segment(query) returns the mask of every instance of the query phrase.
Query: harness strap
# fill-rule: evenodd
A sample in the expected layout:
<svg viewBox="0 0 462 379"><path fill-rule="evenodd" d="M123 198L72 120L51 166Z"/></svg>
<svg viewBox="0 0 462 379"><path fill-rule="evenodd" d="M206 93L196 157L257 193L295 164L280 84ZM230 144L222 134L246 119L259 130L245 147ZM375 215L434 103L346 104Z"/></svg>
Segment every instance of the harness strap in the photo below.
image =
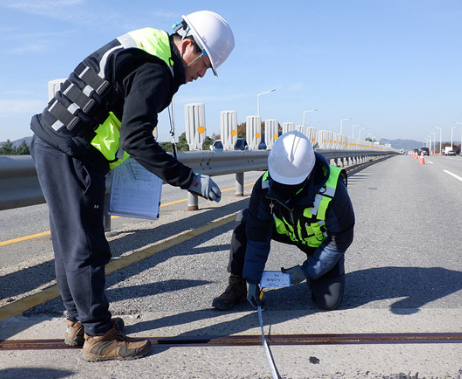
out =
<svg viewBox="0 0 462 379"><path fill-rule="evenodd" d="M82 63L80 63L71 75L79 80L84 87L81 91L77 85L67 80L63 83L60 89L61 93L70 101L68 108L55 98L50 101L48 111L56 120L51 126L56 132L64 126L70 131L76 129L82 121L80 117L84 118L86 122L92 123L96 127L107 115L107 110L101 103L112 87L108 81L101 78L94 70ZM80 109L87 117L77 113Z"/></svg>
<svg viewBox="0 0 462 379"><path fill-rule="evenodd" d="M106 80L100 77L94 70L87 66L83 63L80 63L75 70L76 75L80 78L95 91L98 95L103 96L107 94L111 87L111 84Z"/></svg>
<svg viewBox="0 0 462 379"><path fill-rule="evenodd" d="M66 80L61 90L65 96L69 98L73 102L79 106L84 113L89 114L93 108L96 103L96 101L87 96L84 92L80 91L75 85Z"/></svg>
<svg viewBox="0 0 462 379"><path fill-rule="evenodd" d="M58 131L62 127L65 125L67 129L71 131L76 128L79 123L79 118L74 115L75 111L77 110L75 104L71 104L67 109L59 102L55 99L52 99L53 104L49 106L48 111L57 119L51 126L54 130Z"/></svg>

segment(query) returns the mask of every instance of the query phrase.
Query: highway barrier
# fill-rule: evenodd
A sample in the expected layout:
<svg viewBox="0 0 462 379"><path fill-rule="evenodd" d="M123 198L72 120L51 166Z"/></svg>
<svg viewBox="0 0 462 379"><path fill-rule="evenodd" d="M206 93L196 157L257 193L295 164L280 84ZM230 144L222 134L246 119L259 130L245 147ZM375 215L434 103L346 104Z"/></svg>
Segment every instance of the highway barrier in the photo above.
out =
<svg viewBox="0 0 462 379"><path fill-rule="evenodd" d="M198 173L213 176L236 174L236 195L242 194L243 181L245 172L254 171L263 171L267 169L267 158L270 150L220 151L205 151L199 150L188 152L178 152L178 159ZM32 158L28 156L16 156L0 156L0 210L4 210L39 204L45 202L38 180L36 170ZM316 150L332 164L342 167L358 164L375 159L397 154L395 150ZM108 175L108 185L112 176Z"/></svg>

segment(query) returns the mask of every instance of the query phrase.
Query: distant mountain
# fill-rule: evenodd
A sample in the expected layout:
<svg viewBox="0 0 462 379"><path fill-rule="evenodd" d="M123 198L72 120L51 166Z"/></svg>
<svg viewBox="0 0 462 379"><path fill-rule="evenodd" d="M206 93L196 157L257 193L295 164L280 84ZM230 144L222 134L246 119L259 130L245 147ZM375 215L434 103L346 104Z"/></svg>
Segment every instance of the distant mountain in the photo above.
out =
<svg viewBox="0 0 462 379"><path fill-rule="evenodd" d="M411 150L423 147L425 142L421 142L413 140L400 140L402 139L392 140L382 139L379 141L383 144L390 144L392 148L394 148L400 150L400 149L407 150Z"/></svg>
<svg viewBox="0 0 462 379"><path fill-rule="evenodd" d="M425 143L419 141L411 140L400 140L402 139L393 140L381 139L381 144L391 144L392 148L398 149L411 150L423 147ZM29 147L32 137L25 137L17 140L12 141L14 147L19 147L24 140ZM6 141L0 142L0 146L4 144Z"/></svg>

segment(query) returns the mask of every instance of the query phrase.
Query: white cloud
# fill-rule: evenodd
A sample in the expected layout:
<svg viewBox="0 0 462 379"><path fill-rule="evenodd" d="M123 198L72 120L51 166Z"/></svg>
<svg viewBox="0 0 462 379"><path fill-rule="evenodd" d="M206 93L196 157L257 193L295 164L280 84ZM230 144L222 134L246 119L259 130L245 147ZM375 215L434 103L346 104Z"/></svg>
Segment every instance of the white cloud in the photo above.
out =
<svg viewBox="0 0 462 379"><path fill-rule="evenodd" d="M12 8L21 10L29 13L40 14L49 14L60 9L61 8L83 4L86 0L43 0L39 1L33 0L3 0L2 5L8 8Z"/></svg>
<svg viewBox="0 0 462 379"><path fill-rule="evenodd" d="M44 104L43 100L8 100L0 99L0 116L8 116L25 114L31 114L43 108L44 108Z"/></svg>

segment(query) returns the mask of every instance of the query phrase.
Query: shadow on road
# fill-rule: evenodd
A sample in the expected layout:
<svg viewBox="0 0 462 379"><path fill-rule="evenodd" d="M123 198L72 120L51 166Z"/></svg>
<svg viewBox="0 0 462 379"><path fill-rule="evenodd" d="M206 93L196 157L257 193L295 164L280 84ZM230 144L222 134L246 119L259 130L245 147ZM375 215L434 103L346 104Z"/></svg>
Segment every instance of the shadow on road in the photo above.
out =
<svg viewBox="0 0 462 379"><path fill-rule="evenodd" d="M395 314L408 314L418 312L420 307L454 293L462 289L462 272L439 267L428 268L414 267L391 267L373 268L347 273L346 295L343 307L347 309L354 308L374 301L398 299L390 305L391 312ZM461 304L454 304L455 308Z"/></svg>
<svg viewBox="0 0 462 379"><path fill-rule="evenodd" d="M18 368L14 367L12 368L0 369L0 378L5 379L30 378L53 378L57 379L62 378L66 378L74 375L74 372L63 370L58 370L45 368L33 367L22 367Z"/></svg>
<svg viewBox="0 0 462 379"><path fill-rule="evenodd" d="M347 284L345 300L340 309L352 309L374 301L397 300L390 305L389 309L393 314L406 315L418 312L422 306L445 297L462 289L462 272L454 271L442 268L396 267L384 267L358 271L347 274ZM307 315L325 311L319 309L309 301L309 290L305 284L291 287L272 290L266 293L266 300L263 308L268 311L273 310L305 310ZM127 333L136 333L142 331L151 331L218 317L230 312L222 312L210 308L180 313L155 320L141 322L127 328ZM210 325L181 334L180 337L209 336L220 336L245 332L249 329L260 326L254 311L239 317L216 324ZM285 322L291 319L291 312L269 312L264 315L266 325L272 325ZM231 311L238 315L244 311L252 311L250 305L243 303Z"/></svg>

